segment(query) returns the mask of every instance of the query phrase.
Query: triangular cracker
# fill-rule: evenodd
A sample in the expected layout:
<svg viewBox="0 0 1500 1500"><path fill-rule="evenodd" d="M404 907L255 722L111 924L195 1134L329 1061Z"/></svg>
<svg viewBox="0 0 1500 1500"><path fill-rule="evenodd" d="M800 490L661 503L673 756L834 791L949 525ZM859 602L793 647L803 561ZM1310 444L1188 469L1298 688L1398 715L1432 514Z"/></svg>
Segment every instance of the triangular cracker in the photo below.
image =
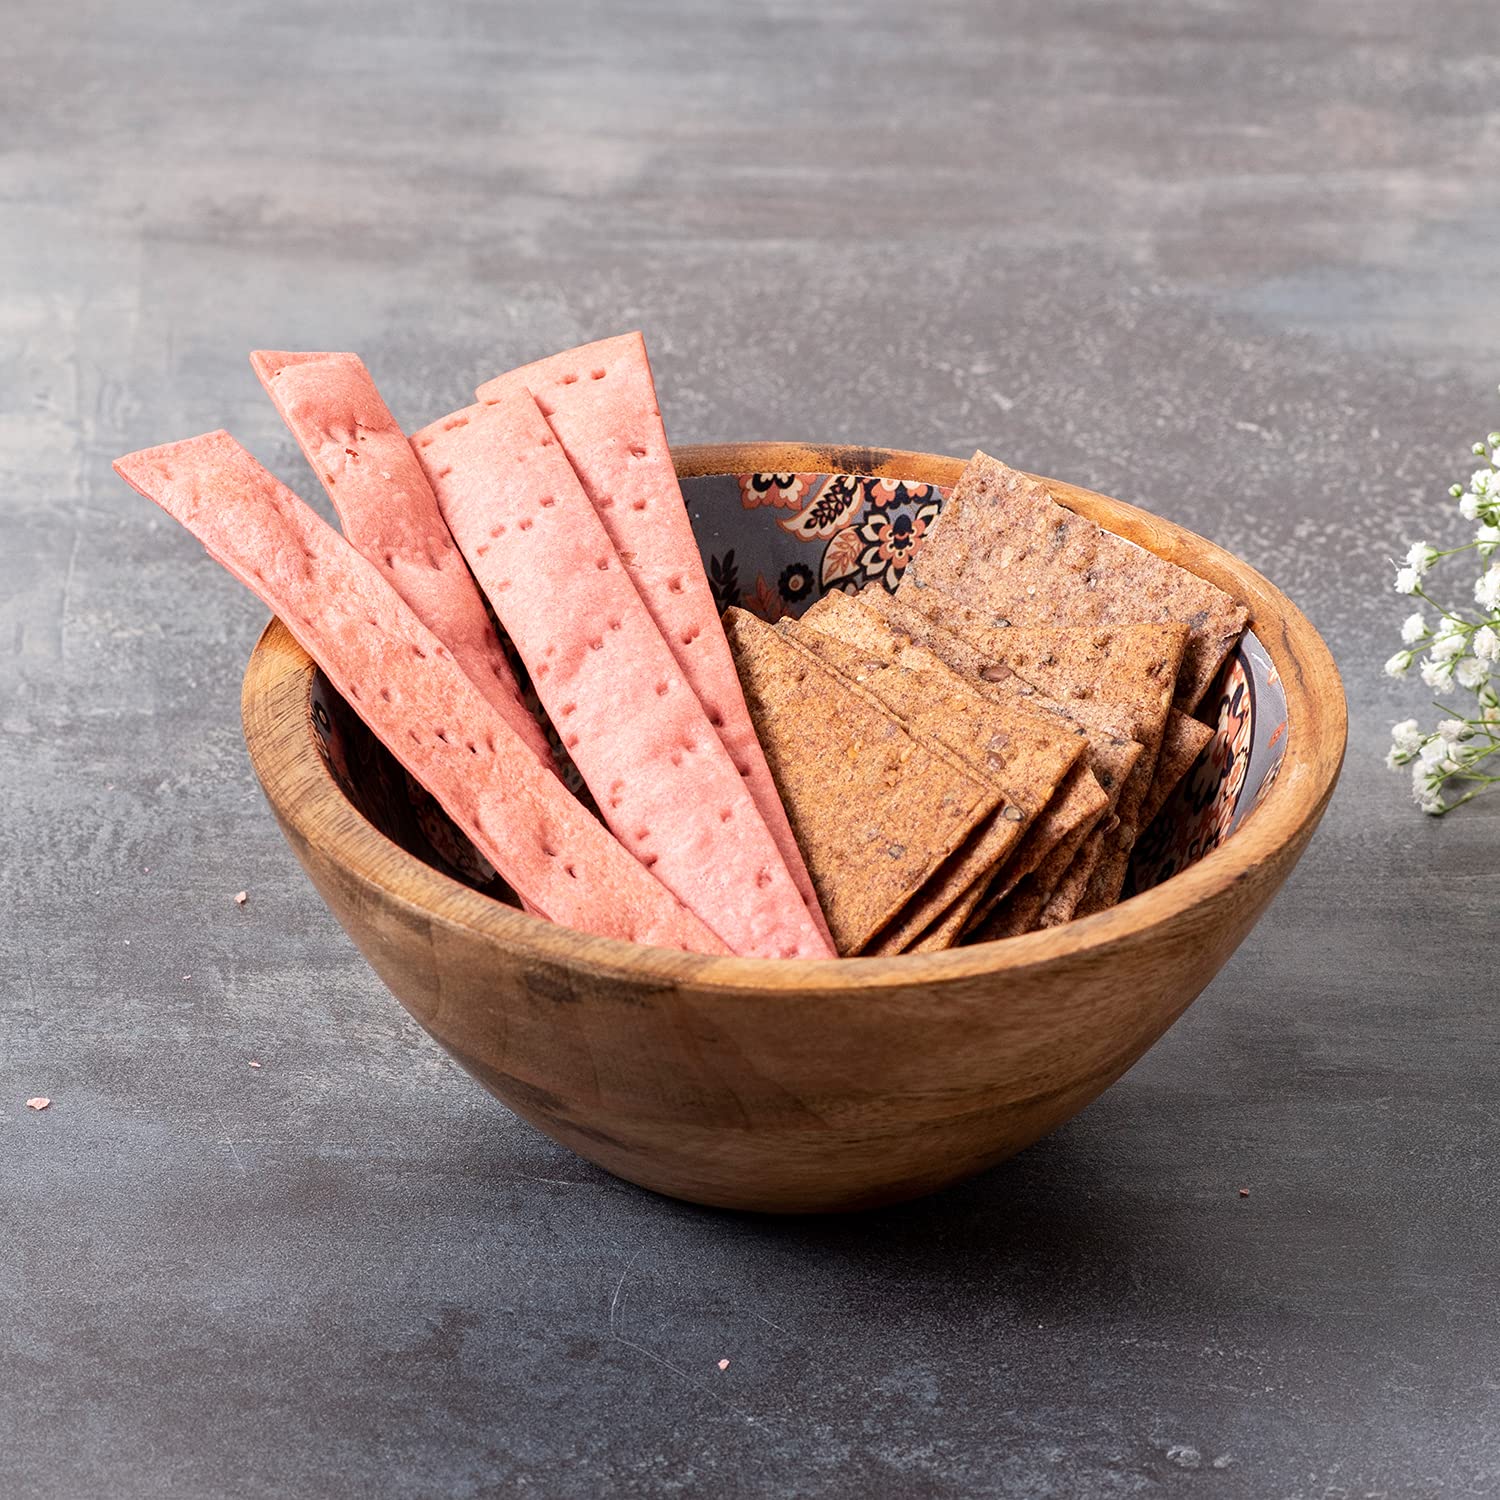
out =
<svg viewBox="0 0 1500 1500"><path fill-rule="evenodd" d="M997 807L999 795L938 747L917 741L868 691L826 670L810 652L785 639L771 626L739 609L730 609L724 622L752 717L841 955L857 954L898 914L948 857Z"/></svg>

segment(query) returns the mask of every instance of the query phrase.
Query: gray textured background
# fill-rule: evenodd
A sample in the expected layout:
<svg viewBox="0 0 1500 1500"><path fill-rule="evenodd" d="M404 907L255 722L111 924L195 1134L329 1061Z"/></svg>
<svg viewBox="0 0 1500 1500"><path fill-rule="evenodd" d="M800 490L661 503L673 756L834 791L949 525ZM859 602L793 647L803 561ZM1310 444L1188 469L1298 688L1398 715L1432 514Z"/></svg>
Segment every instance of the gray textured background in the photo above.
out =
<svg viewBox="0 0 1500 1500"><path fill-rule="evenodd" d="M1423 693L1379 678L1401 615L1385 560L1418 534L1456 535L1443 492L1499 409L1500 43L1488 0L1226 0L528 5L3 3L0 25L0 1492L26 1497L597 1494L1419 1496L1500 1494L1494 942L1500 800L1433 824L1380 765L1388 722L1420 709ZM1329 638L1351 690L1351 759L1324 830L1276 906L1210 991L1137 1070L1069 1127L1007 1167L932 1201L851 1221L765 1222L696 1210L618 1184L531 1132L455 1071L379 987L301 877L261 801L238 736L238 675L264 612L108 470L117 452L226 424L306 495L313 489L244 362L250 346L359 348L409 425L461 402L476 378L574 342L639 324L648 332L674 438L807 437L1002 455L1150 506L1234 548L1293 594Z"/></svg>

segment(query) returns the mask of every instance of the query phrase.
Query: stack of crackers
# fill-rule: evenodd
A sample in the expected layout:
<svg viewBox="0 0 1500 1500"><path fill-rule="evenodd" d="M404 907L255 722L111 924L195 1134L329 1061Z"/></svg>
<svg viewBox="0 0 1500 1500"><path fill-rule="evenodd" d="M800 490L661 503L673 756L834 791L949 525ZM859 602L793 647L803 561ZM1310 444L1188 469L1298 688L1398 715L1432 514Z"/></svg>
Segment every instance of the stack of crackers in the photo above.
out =
<svg viewBox="0 0 1500 1500"><path fill-rule="evenodd" d="M1215 588L1080 521L1027 478L977 455L897 594L831 595L800 621L770 625L733 610L721 624L678 485L641 336L635 333L557 355L486 382L474 402L406 436L355 354L257 351L251 363L333 503L341 536L222 430L122 457L116 471L195 534L213 556L271 607L356 713L538 917L590 933L701 952L791 959L932 950L1066 920L1118 899L1134 839L1208 738L1191 713L1244 624L1245 613ZM522 698L501 631L529 674L544 720ZM559 750L583 778L597 816L562 781Z"/></svg>
<svg viewBox="0 0 1500 1500"><path fill-rule="evenodd" d="M1213 736L1193 715L1246 625L1247 611L1217 587L1104 531L1059 504L1042 484L980 452L973 458L894 595L877 584L858 594L830 593L801 618L771 625L735 609L725 617L747 701L840 953L893 955L1003 938L1104 910L1121 898L1133 845Z"/></svg>

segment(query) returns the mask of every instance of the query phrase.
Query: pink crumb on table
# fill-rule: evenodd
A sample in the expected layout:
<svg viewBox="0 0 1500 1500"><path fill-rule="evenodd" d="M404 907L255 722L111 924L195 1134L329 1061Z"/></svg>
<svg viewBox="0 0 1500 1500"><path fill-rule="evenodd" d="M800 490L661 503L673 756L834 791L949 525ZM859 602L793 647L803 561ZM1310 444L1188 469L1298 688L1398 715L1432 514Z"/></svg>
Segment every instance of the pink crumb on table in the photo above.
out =
<svg viewBox="0 0 1500 1500"><path fill-rule="evenodd" d="M26 1103L28 1108L34 1111L42 1111L50 1107L51 1102L50 1098L45 1096L38 1096L27 1099Z"/></svg>
<svg viewBox="0 0 1500 1500"><path fill-rule="evenodd" d="M718 1361L718 1368L722 1371L727 1369L730 1362L726 1357Z"/></svg>
<svg viewBox="0 0 1500 1500"><path fill-rule="evenodd" d="M248 900L248 891L242 890L235 895L233 899L235 903L240 906L244 906Z"/></svg>
<svg viewBox="0 0 1500 1500"><path fill-rule="evenodd" d="M1247 1187L1241 1187L1239 1190L1239 1197L1244 1198L1248 1198L1250 1195L1250 1189Z"/></svg>
<svg viewBox="0 0 1500 1500"><path fill-rule="evenodd" d="M252 1060L247 1063L249 1068L257 1070L262 1069L262 1064L258 1061Z"/></svg>

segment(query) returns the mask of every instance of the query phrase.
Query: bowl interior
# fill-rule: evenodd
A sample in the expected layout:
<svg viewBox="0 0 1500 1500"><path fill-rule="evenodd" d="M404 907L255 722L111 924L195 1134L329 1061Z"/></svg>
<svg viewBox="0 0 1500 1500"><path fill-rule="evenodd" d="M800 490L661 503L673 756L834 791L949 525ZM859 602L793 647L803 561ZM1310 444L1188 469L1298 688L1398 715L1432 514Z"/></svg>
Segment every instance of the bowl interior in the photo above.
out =
<svg viewBox="0 0 1500 1500"><path fill-rule="evenodd" d="M853 592L875 583L894 591L939 514L949 491L929 482L839 473L746 473L684 477L682 489L719 609L737 605L770 620L802 612L831 589ZM1248 631L1198 712L1216 735L1136 847L1129 890L1145 891L1190 865L1229 838L1273 786L1288 742L1285 693L1270 657L1254 634ZM318 672L312 690L313 725L321 753L342 790L367 820L415 857L484 893L513 902L512 893L440 808L406 773ZM566 765L568 783L587 798L571 765ZM514 662L534 708L524 669Z"/></svg>

